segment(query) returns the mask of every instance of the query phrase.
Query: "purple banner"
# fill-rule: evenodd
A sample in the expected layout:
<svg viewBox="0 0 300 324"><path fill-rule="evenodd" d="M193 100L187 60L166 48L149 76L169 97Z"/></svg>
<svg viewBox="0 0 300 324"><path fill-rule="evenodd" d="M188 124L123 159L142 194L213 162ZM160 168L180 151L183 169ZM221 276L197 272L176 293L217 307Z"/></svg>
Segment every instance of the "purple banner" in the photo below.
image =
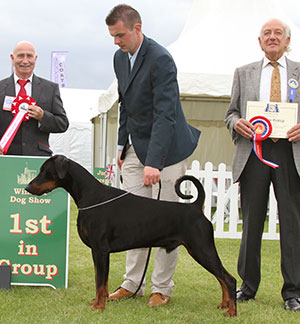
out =
<svg viewBox="0 0 300 324"><path fill-rule="evenodd" d="M67 87L66 82L66 57L68 53L69 52L64 51L53 51L51 55L51 81L52 81L58 84L60 88L65 88Z"/></svg>

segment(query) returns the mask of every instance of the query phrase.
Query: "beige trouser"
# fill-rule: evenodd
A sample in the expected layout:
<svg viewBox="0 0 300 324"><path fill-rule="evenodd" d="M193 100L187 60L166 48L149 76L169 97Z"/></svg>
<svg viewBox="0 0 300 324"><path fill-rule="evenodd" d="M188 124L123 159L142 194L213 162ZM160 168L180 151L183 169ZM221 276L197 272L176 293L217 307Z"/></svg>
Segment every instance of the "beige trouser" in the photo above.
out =
<svg viewBox="0 0 300 324"><path fill-rule="evenodd" d="M164 248L155 248L155 263L152 275L152 293L158 292L171 297L172 289L174 285L172 278L176 267L178 253L178 248L167 254ZM142 277L149 249L144 249L127 250L126 263L126 273L124 276L125 281L123 282L122 287L134 293L139 285ZM162 187L161 192L160 199L168 201L178 201L179 199L175 191L174 186L177 179L185 174L187 166L187 159L174 165L164 168L160 173ZM124 183L124 189L133 187L143 183L143 171L144 167L137 157L131 145L127 152L122 168L122 175ZM134 194L146 197L157 199L159 187L158 184L151 187L143 187L137 190L132 188ZM143 285L137 295L144 295L145 289L145 279Z"/></svg>

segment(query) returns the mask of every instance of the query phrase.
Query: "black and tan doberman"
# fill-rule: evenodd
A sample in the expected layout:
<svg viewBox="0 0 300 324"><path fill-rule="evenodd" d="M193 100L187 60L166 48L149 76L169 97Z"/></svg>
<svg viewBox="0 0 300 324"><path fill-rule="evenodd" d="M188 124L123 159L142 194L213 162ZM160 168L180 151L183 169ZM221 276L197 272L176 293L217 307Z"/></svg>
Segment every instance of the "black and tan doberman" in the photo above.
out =
<svg viewBox="0 0 300 324"><path fill-rule="evenodd" d="M214 241L212 224L204 215L202 210L205 194L201 183L195 178L191 176L184 176L178 180L175 186L176 193L183 199L188 199L192 197L180 193L180 184L186 180L191 180L198 189L198 196L195 202L191 204L161 201L142 197L102 184L97 180L85 169L75 162L61 155L57 155L47 159L41 167L38 176L29 183L25 190L35 195L42 195L59 187L64 188L73 198L79 210L77 223L79 236L85 244L91 248L95 267L96 289L96 297L92 305L93 309L104 310L108 291L109 257L110 253L128 250L136 248L164 247L168 253L180 245L184 245L190 255L201 265L216 277L222 288L222 301L218 308L229 308L224 315L231 316L236 316L236 280L225 270L217 253Z"/></svg>

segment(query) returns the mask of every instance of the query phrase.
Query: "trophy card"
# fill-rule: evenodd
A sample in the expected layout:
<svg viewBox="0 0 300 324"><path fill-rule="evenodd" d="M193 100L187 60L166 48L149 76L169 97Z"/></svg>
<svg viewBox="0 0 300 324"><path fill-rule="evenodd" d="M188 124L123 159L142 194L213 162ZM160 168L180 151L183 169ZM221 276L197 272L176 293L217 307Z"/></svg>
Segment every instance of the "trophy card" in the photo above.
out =
<svg viewBox="0 0 300 324"><path fill-rule="evenodd" d="M269 138L287 138L286 135L289 130L298 123L298 104L296 103L272 102L252 101L248 101L247 103L246 118L248 121L252 118L256 116L262 116L266 118L271 122L272 128L272 132Z"/></svg>

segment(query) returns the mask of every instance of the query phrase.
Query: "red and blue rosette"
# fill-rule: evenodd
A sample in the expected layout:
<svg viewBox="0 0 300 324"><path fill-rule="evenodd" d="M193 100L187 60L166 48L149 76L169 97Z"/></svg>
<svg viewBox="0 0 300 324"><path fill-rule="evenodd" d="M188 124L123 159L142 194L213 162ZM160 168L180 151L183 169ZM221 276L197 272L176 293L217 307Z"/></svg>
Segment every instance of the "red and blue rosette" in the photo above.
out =
<svg viewBox="0 0 300 324"><path fill-rule="evenodd" d="M249 122L256 127L253 133L253 149L257 157L264 163L273 168L277 168L280 166L276 164L267 160L263 159L262 154L262 141L268 138L272 132L272 126L270 120L263 116L258 116L251 118Z"/></svg>
<svg viewBox="0 0 300 324"><path fill-rule="evenodd" d="M34 99L28 96L25 98L18 96L13 102L11 107L11 111L14 116L14 117L7 129L3 135L0 141L0 146L2 147L3 153L3 154L7 154L8 149L12 142L22 122L30 119L27 112L30 105L36 105L36 103Z"/></svg>

